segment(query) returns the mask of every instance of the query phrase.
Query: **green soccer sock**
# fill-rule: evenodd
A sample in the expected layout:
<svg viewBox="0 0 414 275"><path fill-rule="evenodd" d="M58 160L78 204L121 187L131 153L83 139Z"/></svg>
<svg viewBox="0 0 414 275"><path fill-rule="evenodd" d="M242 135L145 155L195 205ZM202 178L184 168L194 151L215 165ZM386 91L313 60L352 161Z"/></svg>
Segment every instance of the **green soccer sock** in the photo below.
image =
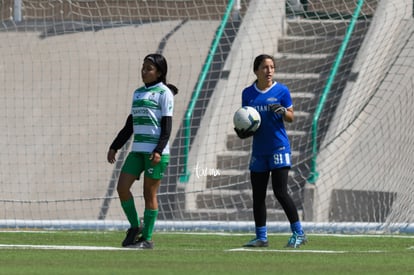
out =
<svg viewBox="0 0 414 275"><path fill-rule="evenodd" d="M152 240L152 238L155 222L157 218L158 214L158 209L153 210L149 209L145 209L144 214L144 226L142 236L145 240Z"/></svg>
<svg viewBox="0 0 414 275"><path fill-rule="evenodd" d="M137 227L139 227L139 220L137 212L135 207L134 198L132 197L126 201L121 201L121 205L128 220L132 228Z"/></svg>

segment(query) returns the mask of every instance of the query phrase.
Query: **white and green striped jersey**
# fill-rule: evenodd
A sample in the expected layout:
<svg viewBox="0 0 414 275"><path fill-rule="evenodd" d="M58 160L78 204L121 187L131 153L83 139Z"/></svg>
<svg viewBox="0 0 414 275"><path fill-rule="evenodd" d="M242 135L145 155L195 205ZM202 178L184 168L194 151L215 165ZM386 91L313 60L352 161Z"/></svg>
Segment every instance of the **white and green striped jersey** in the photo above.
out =
<svg viewBox="0 0 414 275"><path fill-rule="evenodd" d="M161 82L149 87L144 86L135 90L133 96L131 113L133 118L133 123L134 137L131 151L135 152L152 153L159 141L161 130L161 118L164 116L172 116L174 103L173 102L173 94L167 86ZM169 144L168 143L161 154L169 154Z"/></svg>

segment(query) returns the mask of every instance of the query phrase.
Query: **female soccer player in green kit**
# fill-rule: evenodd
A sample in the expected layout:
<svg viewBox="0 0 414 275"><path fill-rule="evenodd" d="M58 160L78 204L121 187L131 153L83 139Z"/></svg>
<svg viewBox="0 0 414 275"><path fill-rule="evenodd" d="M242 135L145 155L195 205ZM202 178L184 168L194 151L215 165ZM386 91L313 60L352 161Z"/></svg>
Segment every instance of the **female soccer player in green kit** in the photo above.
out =
<svg viewBox="0 0 414 275"><path fill-rule="evenodd" d="M128 117L125 125L111 145L107 155L107 161L114 164L116 153L129 139L133 134L133 142L131 150L123 165L117 186L117 191L125 214L130 224L125 238L122 243L123 247L146 249L151 249L155 246L152 237L155 223L158 213L157 193L166 168L169 162L169 145L168 141L171 133L174 102L173 97L178 91L175 86L166 82L167 70L168 69L166 60L161 54L149 54L144 59L140 74L145 85L134 91L133 95L131 113ZM144 172L144 192L145 207L142 225L139 219L132 194L130 190L132 185L140 176Z"/></svg>

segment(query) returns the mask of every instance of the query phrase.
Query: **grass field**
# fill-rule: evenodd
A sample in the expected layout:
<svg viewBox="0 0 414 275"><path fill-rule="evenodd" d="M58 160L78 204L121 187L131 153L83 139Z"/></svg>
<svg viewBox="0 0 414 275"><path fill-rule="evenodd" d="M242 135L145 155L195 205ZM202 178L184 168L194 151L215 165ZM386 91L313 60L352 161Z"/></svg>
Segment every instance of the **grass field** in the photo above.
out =
<svg viewBox="0 0 414 275"><path fill-rule="evenodd" d="M309 235L309 243L299 249L284 249L289 235L269 235L269 248L251 249L242 248L242 244L248 241L253 235L246 234L186 233L174 233L154 232L155 250L122 249L120 245L125 233L117 231L96 232L92 231L0 231L0 274L181 274L247 274L251 275L264 274L414 274L414 236L395 236Z"/></svg>

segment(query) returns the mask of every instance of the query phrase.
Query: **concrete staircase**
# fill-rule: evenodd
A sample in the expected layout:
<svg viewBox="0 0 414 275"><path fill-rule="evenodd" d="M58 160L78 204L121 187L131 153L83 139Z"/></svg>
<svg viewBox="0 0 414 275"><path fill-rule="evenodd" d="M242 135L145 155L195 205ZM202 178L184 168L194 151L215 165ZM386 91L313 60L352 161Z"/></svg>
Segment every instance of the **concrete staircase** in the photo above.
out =
<svg viewBox="0 0 414 275"><path fill-rule="evenodd" d="M275 54L276 60L276 81L286 84L290 89L294 105L295 115L295 123L286 124L292 147L292 167L289 178L289 188L300 213L302 213L303 197L303 187L309 174L309 163L311 156L311 128L313 115L327 79L336 54L340 46L349 23L349 21L325 20L288 19L287 22L286 35L278 41L278 50ZM251 192L248 167L250 156L251 139L241 140L232 133L227 136L226 145L227 151L217 156L217 169L221 171L221 176L207 176L206 192L200 193L197 197L197 210L183 213L183 219L199 218L207 220L228 220L249 221L253 220ZM369 26L369 20L358 21L346 53L346 58L340 68L341 79L334 82L332 95L328 101L331 105L340 100L340 95L350 74L351 67L363 38ZM276 200L269 184L269 188L267 197L268 221L287 221L285 214ZM321 119L328 121L335 109L331 109L330 113L325 113ZM323 135L325 129L319 129Z"/></svg>

